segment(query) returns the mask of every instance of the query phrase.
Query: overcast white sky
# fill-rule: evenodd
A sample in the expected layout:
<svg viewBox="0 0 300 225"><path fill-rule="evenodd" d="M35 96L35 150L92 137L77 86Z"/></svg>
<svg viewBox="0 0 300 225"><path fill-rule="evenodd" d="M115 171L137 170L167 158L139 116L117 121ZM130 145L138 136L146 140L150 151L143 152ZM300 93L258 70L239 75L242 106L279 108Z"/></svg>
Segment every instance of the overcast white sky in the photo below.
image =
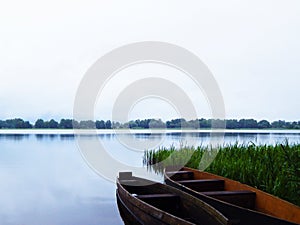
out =
<svg viewBox="0 0 300 225"><path fill-rule="evenodd" d="M0 119L20 117L34 122L37 118L53 118L72 117L74 99L77 88L87 69L100 57L113 49L129 43L148 40L169 42L185 48L194 53L210 68L221 89L224 99L227 118L249 118L275 120L281 119L290 120L299 120L300 103L299 99L300 67L300 0L289 0L213 1L174 1L89 1L67 0L35 1L31 0L23 1L0 1ZM149 99L137 104L129 117L159 117L167 119L176 117L176 112L171 106L160 100ZM187 80L182 87L199 102L195 103L198 114L204 117L210 117L208 105ZM115 100L112 95L103 93L105 101L98 105L97 115L104 119L110 119L111 108L108 106ZM170 79L174 78L174 71L154 67L147 72L160 74ZM126 82L116 82L116 86L131 83L128 74L143 73L140 67L127 72ZM126 77L119 73L119 81Z"/></svg>

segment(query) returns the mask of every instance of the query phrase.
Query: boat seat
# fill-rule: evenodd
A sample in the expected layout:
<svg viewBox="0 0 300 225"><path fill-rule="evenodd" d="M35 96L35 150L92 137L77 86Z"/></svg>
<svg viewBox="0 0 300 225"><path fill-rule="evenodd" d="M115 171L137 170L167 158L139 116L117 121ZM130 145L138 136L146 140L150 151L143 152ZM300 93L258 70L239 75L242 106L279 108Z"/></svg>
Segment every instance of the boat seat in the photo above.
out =
<svg viewBox="0 0 300 225"><path fill-rule="evenodd" d="M244 190L236 190L234 191L217 191L201 192L201 193L214 198L230 203L236 205L246 208L250 209L254 209L255 207L255 203L256 193L252 191Z"/></svg>
<svg viewBox="0 0 300 225"><path fill-rule="evenodd" d="M137 195L136 197L141 200L153 206L169 213L174 214L178 213L178 212L180 205L180 198L178 195L172 194L144 194L142 195Z"/></svg>
<svg viewBox="0 0 300 225"><path fill-rule="evenodd" d="M176 181L181 180L192 180L194 177L194 173L191 171L168 171L170 172L166 172L167 176L169 176L171 179Z"/></svg>
<svg viewBox="0 0 300 225"><path fill-rule="evenodd" d="M214 191L223 191L224 189L224 187L225 181L221 179L202 179L198 180L184 180L176 181L179 183L187 187L199 192Z"/></svg>

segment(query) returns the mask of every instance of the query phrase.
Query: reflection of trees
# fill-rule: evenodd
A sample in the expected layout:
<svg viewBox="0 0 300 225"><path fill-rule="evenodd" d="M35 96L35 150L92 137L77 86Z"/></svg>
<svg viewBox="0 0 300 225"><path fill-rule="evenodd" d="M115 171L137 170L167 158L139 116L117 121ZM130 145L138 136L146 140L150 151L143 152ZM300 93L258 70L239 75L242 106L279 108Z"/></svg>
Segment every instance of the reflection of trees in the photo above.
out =
<svg viewBox="0 0 300 225"><path fill-rule="evenodd" d="M35 134L36 139L39 140L49 139L52 140L56 139L58 136L57 134Z"/></svg>
<svg viewBox="0 0 300 225"><path fill-rule="evenodd" d="M75 135L73 134L63 134L59 135L60 139L63 140L74 140L75 139Z"/></svg>
<svg viewBox="0 0 300 225"><path fill-rule="evenodd" d="M12 140L17 141L25 139L23 138L28 138L29 136L29 134L0 134L0 139Z"/></svg>

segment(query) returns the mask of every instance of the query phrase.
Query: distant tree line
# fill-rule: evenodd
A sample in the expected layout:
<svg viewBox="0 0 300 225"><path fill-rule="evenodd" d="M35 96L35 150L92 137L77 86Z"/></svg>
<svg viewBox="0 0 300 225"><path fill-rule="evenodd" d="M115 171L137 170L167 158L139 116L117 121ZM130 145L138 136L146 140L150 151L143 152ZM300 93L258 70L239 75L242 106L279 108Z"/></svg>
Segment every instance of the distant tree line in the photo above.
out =
<svg viewBox="0 0 300 225"><path fill-rule="evenodd" d="M99 129L110 129L112 128L112 124L110 120L106 121L100 120L95 122L90 120L77 122L79 121L77 121L72 119L61 119L59 123L53 119L52 119L48 121L44 121L43 119L39 119L33 124L32 124L28 121L24 121L23 119L17 118L16 119L0 120L0 129L29 129L33 128L38 129L74 129L72 128L79 129L92 129L96 128Z"/></svg>
<svg viewBox="0 0 300 225"><path fill-rule="evenodd" d="M300 129L300 121L289 122L282 120L275 121L271 123L269 121L265 120L258 121L253 119L242 119L238 120L234 119L228 119L224 121L216 119L206 119L202 118L188 121L184 119L175 119L168 121L164 122L160 119L154 119L134 120L124 123L100 120L93 121L91 120L78 121L71 119L62 119L58 122L53 119L46 121L42 119L38 119L34 124L19 118L14 119L0 120L0 129L33 129L31 128L40 129L111 129L113 128L120 129L124 128L133 129L167 128L172 129L184 128L197 129L206 128L208 129L213 127L215 128L219 128L234 129Z"/></svg>
<svg viewBox="0 0 300 225"><path fill-rule="evenodd" d="M9 119L4 121L0 120L0 126L1 130L2 128L9 129L28 129L34 127L30 123L29 121L25 121L21 119L17 118L19 119Z"/></svg>

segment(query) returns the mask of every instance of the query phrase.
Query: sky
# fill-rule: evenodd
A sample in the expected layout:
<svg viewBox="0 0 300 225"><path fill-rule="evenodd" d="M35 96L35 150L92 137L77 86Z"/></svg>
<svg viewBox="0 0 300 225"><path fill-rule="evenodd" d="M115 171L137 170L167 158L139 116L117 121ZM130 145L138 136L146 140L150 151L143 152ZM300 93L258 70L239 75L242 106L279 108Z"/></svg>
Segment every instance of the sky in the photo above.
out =
<svg viewBox="0 0 300 225"><path fill-rule="evenodd" d="M145 41L158 41L170 43L180 46L196 54L207 66L215 77L223 96L226 112L226 118L254 118L258 120L265 119L272 121L281 119L289 121L299 120L300 103L299 98L300 69L299 65L300 55L300 0L289 0L215 1L155 1L92 1L66 0L26 1L16 0L8 1L0 0L0 119L20 117L31 122L39 118L50 119L71 118L73 114L73 104L79 84L86 72L97 59L114 49L130 43ZM190 97L200 117L211 118L211 112L204 95L188 78L184 78L180 72L166 66L152 65L137 65L119 72L104 88L95 107L96 119L110 119L113 105L119 93L133 82L144 77L155 75L169 80L180 86ZM157 98L144 98L133 105L127 119L146 118L160 118L167 120L180 116L170 102Z"/></svg>

